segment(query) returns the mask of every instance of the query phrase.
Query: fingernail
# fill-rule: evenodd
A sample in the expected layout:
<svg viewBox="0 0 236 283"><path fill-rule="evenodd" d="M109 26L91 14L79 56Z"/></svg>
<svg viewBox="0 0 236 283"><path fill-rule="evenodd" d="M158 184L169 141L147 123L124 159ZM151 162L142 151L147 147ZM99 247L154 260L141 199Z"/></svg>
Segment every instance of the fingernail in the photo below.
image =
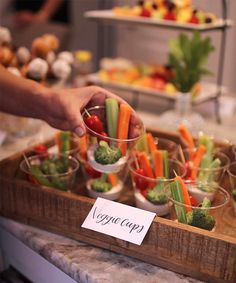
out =
<svg viewBox="0 0 236 283"><path fill-rule="evenodd" d="M82 136L86 133L85 132L83 128L79 126L79 128L78 126L75 130L75 132L78 136Z"/></svg>

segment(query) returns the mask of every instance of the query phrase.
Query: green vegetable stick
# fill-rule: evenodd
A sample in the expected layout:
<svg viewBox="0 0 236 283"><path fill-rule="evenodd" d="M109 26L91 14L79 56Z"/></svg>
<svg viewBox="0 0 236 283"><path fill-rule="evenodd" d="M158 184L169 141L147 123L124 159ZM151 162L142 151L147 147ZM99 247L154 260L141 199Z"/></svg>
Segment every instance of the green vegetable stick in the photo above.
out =
<svg viewBox="0 0 236 283"><path fill-rule="evenodd" d="M48 186L51 187L52 185L48 179L44 176L44 174L37 165L31 165L30 167L30 171L34 178L42 185Z"/></svg>
<svg viewBox="0 0 236 283"><path fill-rule="evenodd" d="M149 153L147 140L147 136L146 133L142 135L138 140L136 144L136 147L138 151L143 151L147 153L148 155Z"/></svg>
<svg viewBox="0 0 236 283"><path fill-rule="evenodd" d="M113 138L116 138L117 136L117 130L119 114L119 106L117 100L113 98L107 98L105 102L106 106L106 113L107 127L108 135Z"/></svg>
<svg viewBox="0 0 236 283"><path fill-rule="evenodd" d="M63 131L60 133L61 145L61 153L64 153L69 151L70 149L70 140L71 132L67 131Z"/></svg>
<svg viewBox="0 0 236 283"><path fill-rule="evenodd" d="M169 166L168 155L168 151L166 150L161 150L161 151L163 158L163 162L164 174L165 178L167 178L168 180L169 176Z"/></svg>
<svg viewBox="0 0 236 283"><path fill-rule="evenodd" d="M50 176L52 184L52 186L61 190L66 190L66 184L60 180L59 175L58 177L58 172L57 172L55 164L51 162L49 166L49 171L50 175L53 175L51 176Z"/></svg>
<svg viewBox="0 0 236 283"><path fill-rule="evenodd" d="M183 204L183 206L175 204L175 209L177 218L179 222L187 224L186 210L184 206L184 201L182 192L180 183L177 181L170 183L171 195L172 193L172 198L178 202Z"/></svg>

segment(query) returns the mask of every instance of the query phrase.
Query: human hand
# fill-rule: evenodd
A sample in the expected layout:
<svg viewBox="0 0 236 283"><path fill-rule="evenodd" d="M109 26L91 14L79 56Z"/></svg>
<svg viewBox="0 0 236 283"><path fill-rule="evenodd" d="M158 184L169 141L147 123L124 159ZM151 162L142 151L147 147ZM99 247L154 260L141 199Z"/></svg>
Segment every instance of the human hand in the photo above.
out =
<svg viewBox="0 0 236 283"><path fill-rule="evenodd" d="M46 94L47 102L44 108L42 109L41 118L47 122L52 126L59 129L63 130L67 130L75 132L78 136L82 136L85 134L86 130L81 113L85 107L88 108L97 105L104 105L106 98L110 97L117 99L119 103L128 103L116 95L102 88L94 86L90 86L88 87L72 89L66 89L58 90L50 89L48 94ZM134 110L131 119L131 138L137 137L140 133L140 120Z"/></svg>

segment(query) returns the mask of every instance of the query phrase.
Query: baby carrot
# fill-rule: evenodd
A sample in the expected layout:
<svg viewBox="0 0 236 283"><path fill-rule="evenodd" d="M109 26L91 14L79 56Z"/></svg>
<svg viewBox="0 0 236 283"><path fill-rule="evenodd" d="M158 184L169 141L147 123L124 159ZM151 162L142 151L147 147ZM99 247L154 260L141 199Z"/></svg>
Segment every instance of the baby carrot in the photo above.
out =
<svg viewBox="0 0 236 283"><path fill-rule="evenodd" d="M184 124L180 124L178 128L178 130L181 136L184 140L189 148L193 148L195 146L194 143L192 136L187 128Z"/></svg>
<svg viewBox="0 0 236 283"><path fill-rule="evenodd" d="M147 133L146 135L147 139L148 147L150 153L151 153L155 150L157 149L156 144L155 144L153 135L151 133Z"/></svg>
<svg viewBox="0 0 236 283"><path fill-rule="evenodd" d="M164 175L163 161L163 157L162 152L156 149L152 152L152 156L154 168L155 177L157 178L158 177L163 177Z"/></svg>
<svg viewBox="0 0 236 283"><path fill-rule="evenodd" d="M192 179L196 179L198 171L198 169L200 166L201 161L203 157L207 150L207 148L203 145L199 145L199 147L197 149L194 159L193 159L191 176Z"/></svg>
<svg viewBox="0 0 236 283"><path fill-rule="evenodd" d="M120 104L119 118L118 121L117 138L120 139L127 139L128 137L129 125L132 111L131 107L127 104ZM119 148L121 149L123 155L126 155L127 143L125 142L119 144Z"/></svg>
<svg viewBox="0 0 236 283"><path fill-rule="evenodd" d="M112 187L116 186L118 182L117 175L113 173L109 173L107 177L108 177L108 181L112 186Z"/></svg>
<svg viewBox="0 0 236 283"><path fill-rule="evenodd" d="M191 206L191 203L188 191L185 184L183 180L180 176L176 176L175 179L175 181L179 182L183 197L184 204ZM191 207L187 207L187 206L185 207L187 212L192 211Z"/></svg>
<svg viewBox="0 0 236 283"><path fill-rule="evenodd" d="M148 177L153 178L154 178L154 176L150 162L146 153L144 152L140 152L138 156L139 162L140 167L142 168Z"/></svg>

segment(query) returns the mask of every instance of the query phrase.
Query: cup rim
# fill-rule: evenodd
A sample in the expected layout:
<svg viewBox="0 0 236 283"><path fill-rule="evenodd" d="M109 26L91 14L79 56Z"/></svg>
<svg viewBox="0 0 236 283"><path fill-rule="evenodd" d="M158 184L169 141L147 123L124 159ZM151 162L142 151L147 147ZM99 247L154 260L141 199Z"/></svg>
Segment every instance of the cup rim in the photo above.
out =
<svg viewBox="0 0 236 283"><path fill-rule="evenodd" d="M79 169L80 165L78 161L78 160L70 155L69 156L61 154L36 154L38 155L33 155L27 158L29 162L33 160L39 159L41 157L54 156L61 156L66 157L70 160L75 164L75 168L70 168L70 171L64 172L66 173L50 174L40 174L39 176L51 177L56 175L57 176L63 177L69 175L67 174L71 174L75 172ZM31 173L26 163L25 159L23 159L20 163L20 168L22 171L23 172L27 174L31 174Z"/></svg>
<svg viewBox="0 0 236 283"><path fill-rule="evenodd" d="M153 178L139 174L131 167L131 163L134 162L134 157L128 161L128 167L129 169L132 173L133 174L139 177L144 178L148 181L151 182L155 182L160 181L164 183L167 183L174 180L175 176L174 178L169 178L169 179L161 177L155 178ZM181 178L185 176L186 172L186 170L183 163L177 160L172 158L168 158L168 160L175 163L179 165L183 168L184 173L180 175Z"/></svg>
<svg viewBox="0 0 236 283"><path fill-rule="evenodd" d="M145 131L145 127L140 117L138 117L140 121L141 126L140 133L137 137L128 139L118 139L110 137L109 136L105 137L94 131L88 127L84 121L84 116L86 113L85 109L82 113L83 123L88 132L89 132L95 136L102 139L106 141L118 142L122 143L127 142L133 142L138 140L142 135ZM103 109L105 109L105 106L101 105L96 105L98 106L91 107L87 109L86 107L86 109L88 112L92 110Z"/></svg>
<svg viewBox="0 0 236 283"><path fill-rule="evenodd" d="M234 174L230 171L230 167L233 165L235 165L236 167L236 161L232 162L231 162L228 167L227 170L228 173L231 177L235 177L236 179L236 174Z"/></svg>
<svg viewBox="0 0 236 283"><path fill-rule="evenodd" d="M226 170L230 164L230 160L228 156L224 153L220 151L216 150L217 151L213 151L213 156L214 154L218 154L221 155L224 159L225 157L226 163L225 165L220 165L219 167L215 168L203 168L195 166L192 166L193 169L198 169L200 171L213 172L224 169ZM187 149L189 148L183 149L183 152L188 152L190 150L196 150L197 148L198 147L193 147L195 148Z"/></svg>
<svg viewBox="0 0 236 283"><path fill-rule="evenodd" d="M205 208L198 206L191 205L185 204L175 200L171 197L170 196L168 197L170 201L177 205L181 207L191 208L192 209L211 210L215 210L224 206L230 201L230 195L225 189L218 185L217 184L216 192L221 191L222 194L223 192L224 198L224 202L221 204L209 207L210 208Z"/></svg>

